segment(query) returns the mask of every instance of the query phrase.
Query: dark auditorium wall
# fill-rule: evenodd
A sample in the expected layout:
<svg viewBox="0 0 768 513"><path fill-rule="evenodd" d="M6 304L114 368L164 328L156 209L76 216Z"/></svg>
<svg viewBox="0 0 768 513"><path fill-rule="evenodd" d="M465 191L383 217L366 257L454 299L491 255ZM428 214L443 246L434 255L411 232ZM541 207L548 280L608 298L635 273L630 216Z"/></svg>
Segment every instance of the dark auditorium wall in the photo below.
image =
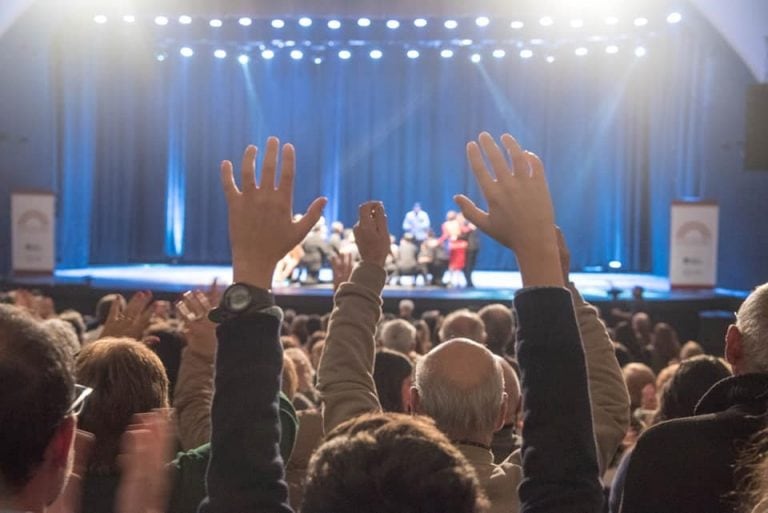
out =
<svg viewBox="0 0 768 513"><path fill-rule="evenodd" d="M631 188L614 192L629 201L639 202L650 210L643 220L623 219L619 229L627 238L641 233L640 242L627 250L638 255L626 259L639 263L639 270L665 274L668 267L668 203L683 193L718 201L721 207L719 266L719 286L746 289L768 280L768 224L765 220L768 191L768 172L742 171L746 88L755 81L737 55L709 28L704 47L706 66L691 74L691 93L696 101L685 104L699 107L686 118L696 120L688 133L674 139L674 143L652 135L668 128L664 116L649 120L648 153L654 157L638 156L648 176L634 182L646 187L640 198ZM61 117L61 91L56 90L54 77L57 58L66 48L54 47L64 41L56 36L58 13L49 11L45 4L31 8L0 40L0 275L10 271L9 193L15 189L37 189L61 192L63 142L69 134ZM76 228L82 247L61 251L67 241L60 238L58 246L67 266L106 262L97 258L111 241L124 245L112 263L125 263L138 256L153 261L164 258L163 234L146 229L147 239L109 237L110 227L99 227L100 212L89 212L85 226ZM601 199L590 196L590 182L572 184L552 177L555 200L560 202L559 214L574 212L561 221L570 237L574 254L601 254L594 241L601 238L588 230L589 220L578 213L603 212L593 205ZM528 139L527 144L537 147L553 170L568 174L568 163L583 157L578 147L561 151ZM164 178L153 188L147 188L148 201L163 201ZM206 248L206 241L194 238L195 225L185 227L191 247ZM444 192L445 201L433 210L433 224L438 224L451 195ZM511 260L481 260L481 266L492 268L511 264ZM564 132L559 138L583 141L581 134ZM203 188L189 192L188 201L198 201ZM77 198L79 207L87 208L93 198ZM398 228L402 212L391 215L393 228ZM148 227L165 219L138 219ZM99 137L77 150L81 152L98 144ZM151 176L153 169L140 169L141 176ZM493 251L485 240L485 259ZM111 208L135 208L113 202ZM584 265L598 259L593 257L577 263ZM92 194L99 194L101 189L88 187ZM78 89L70 84L69 94ZM399 210L413 198L405 199ZM490 129L498 131L498 122ZM671 110L679 105L665 105ZM161 151L149 147L148 152ZM119 186L111 193L119 194Z"/></svg>

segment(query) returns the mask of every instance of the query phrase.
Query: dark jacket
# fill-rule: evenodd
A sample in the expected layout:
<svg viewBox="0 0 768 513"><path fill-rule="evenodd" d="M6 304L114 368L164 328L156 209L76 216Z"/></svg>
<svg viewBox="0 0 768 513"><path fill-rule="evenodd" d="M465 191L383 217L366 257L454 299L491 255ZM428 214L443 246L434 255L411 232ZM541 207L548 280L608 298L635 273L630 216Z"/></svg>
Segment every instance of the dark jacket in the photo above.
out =
<svg viewBox="0 0 768 513"><path fill-rule="evenodd" d="M731 513L734 509L734 498L729 496L735 489L740 476L734 468L737 458L751 436L764 427L768 408L768 374L746 374L725 379L714 385L704 396L696 407L695 416L663 422L651 428L641 436L629 460L620 512L625 513Z"/></svg>

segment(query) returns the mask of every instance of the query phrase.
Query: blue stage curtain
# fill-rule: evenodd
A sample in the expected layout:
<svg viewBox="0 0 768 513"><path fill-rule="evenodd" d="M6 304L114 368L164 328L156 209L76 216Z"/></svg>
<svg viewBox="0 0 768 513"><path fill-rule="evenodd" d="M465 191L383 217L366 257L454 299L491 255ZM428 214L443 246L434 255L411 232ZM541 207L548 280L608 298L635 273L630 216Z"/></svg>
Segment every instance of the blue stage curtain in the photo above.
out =
<svg viewBox="0 0 768 513"><path fill-rule="evenodd" d="M228 260L226 206L219 185L218 170L221 159L232 159L237 167L245 144L262 145L269 134L297 146L296 211L302 211L318 194L330 197L326 218L353 224L359 203L371 198L385 201L392 231L399 235L402 218L416 200L425 207L437 232L447 210L456 208L451 197L462 191L483 203L465 158L465 144L483 130L513 133L524 147L539 154L546 165L559 222L571 245L574 268L620 260L627 269L665 274L668 264L668 212L671 199L713 194L710 140L721 136L710 128L751 81L746 71L724 85L723 79L736 58L707 24L689 15L681 26L664 26L642 59L632 56L632 44L624 45L616 56L597 50L585 58L562 54L550 65L538 54L528 61L511 54L496 60L487 53L478 65L462 50L452 59L440 58L436 49L423 50L420 59L407 59L402 47L383 47L384 58L372 61L364 48L352 48L353 57L345 62L330 51L319 65L308 59L293 62L284 48L270 61L252 52L249 65L240 65L232 54L225 60L213 59L211 46L195 47L197 55L185 60L171 44L166 60L157 62L154 33L146 33L145 46L135 45L136 35L97 26L61 44L55 58L60 98L61 225L66 230L59 247L63 266L144 261L223 262ZM515 269L513 256L483 236L478 268Z"/></svg>

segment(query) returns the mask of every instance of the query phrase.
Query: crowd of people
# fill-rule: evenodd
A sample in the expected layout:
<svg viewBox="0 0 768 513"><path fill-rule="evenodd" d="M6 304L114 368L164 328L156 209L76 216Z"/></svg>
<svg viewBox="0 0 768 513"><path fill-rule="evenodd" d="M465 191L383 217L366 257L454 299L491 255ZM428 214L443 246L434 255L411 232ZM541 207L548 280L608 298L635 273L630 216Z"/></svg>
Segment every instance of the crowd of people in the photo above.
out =
<svg viewBox="0 0 768 513"><path fill-rule="evenodd" d="M448 211L438 234L432 229L429 215L416 203L411 211L407 213L402 224L403 234L399 241L394 235L390 235L390 249L384 266L389 275L388 284L402 285L401 277L408 277L410 286L462 287L473 288L472 274L475 269L480 246L478 228L466 219L462 213L452 210ZM274 285L295 284L312 285L320 283L320 272L325 267L332 267L334 259L346 258L357 264L361 259L353 229L345 227L341 221L332 222L329 229L326 219L322 215L304 239L279 261L274 278Z"/></svg>
<svg viewBox="0 0 768 513"><path fill-rule="evenodd" d="M631 311L600 312L586 302L569 280L570 255L562 233L557 229L542 162L506 134L498 142L485 132L467 146L468 159L488 207L486 212L462 194L454 198L462 213L449 215L439 245L450 253L465 234L480 230L515 253L524 282L512 305L493 304L479 310L425 311L408 299L394 312L382 312L382 291L392 274L393 241L384 205L376 200L362 204L353 230L356 258L339 250L333 257L334 309L323 317L280 308L269 291L287 258L301 259L295 248L327 243L319 223L326 200L318 197L301 216L293 216L294 148L269 138L257 182L254 146L245 149L238 186L231 162L221 164L222 187L227 198L234 284L185 292L173 306L141 291L127 301L117 293L104 296L88 316L73 310L59 312L51 299L22 289L3 293L0 319L0 512L160 513L165 512L442 513L767 512L768 283L755 289L742 305L724 340L724 358L708 355L693 340L681 345L673 326L654 322L638 300ZM428 217L418 204L405 217L403 247L417 263L430 237ZM343 240L343 227L336 225L329 240Z"/></svg>

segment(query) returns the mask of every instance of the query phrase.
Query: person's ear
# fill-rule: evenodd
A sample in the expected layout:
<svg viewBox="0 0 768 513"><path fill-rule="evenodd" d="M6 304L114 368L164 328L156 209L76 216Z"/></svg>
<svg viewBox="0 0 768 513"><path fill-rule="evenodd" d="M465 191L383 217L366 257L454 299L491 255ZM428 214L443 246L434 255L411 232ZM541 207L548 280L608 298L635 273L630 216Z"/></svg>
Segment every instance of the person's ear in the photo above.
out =
<svg viewBox="0 0 768 513"><path fill-rule="evenodd" d="M412 413L411 400L411 380L410 375L403 380L401 385L401 389L400 393L403 410L404 413Z"/></svg>
<svg viewBox="0 0 768 513"><path fill-rule="evenodd" d="M740 373L740 368L743 367L744 354L743 347L743 337L741 332L737 326L732 324L728 328L725 339L725 359L732 365L735 374Z"/></svg>
<svg viewBox="0 0 768 513"><path fill-rule="evenodd" d="M47 447L45 456L46 460L57 467L65 467L69 465L70 459L70 454L73 449L77 424L75 415L70 415L64 419L60 426L56 430Z"/></svg>
<svg viewBox="0 0 768 513"><path fill-rule="evenodd" d="M502 398L496 423L494 430L494 432L498 431L503 428L506 422L507 414L509 406L508 395L506 392L504 392Z"/></svg>
<svg viewBox="0 0 768 513"><path fill-rule="evenodd" d="M421 401L418 389L414 386L410 386L410 401L409 399L410 406L410 412L413 414L421 414Z"/></svg>

